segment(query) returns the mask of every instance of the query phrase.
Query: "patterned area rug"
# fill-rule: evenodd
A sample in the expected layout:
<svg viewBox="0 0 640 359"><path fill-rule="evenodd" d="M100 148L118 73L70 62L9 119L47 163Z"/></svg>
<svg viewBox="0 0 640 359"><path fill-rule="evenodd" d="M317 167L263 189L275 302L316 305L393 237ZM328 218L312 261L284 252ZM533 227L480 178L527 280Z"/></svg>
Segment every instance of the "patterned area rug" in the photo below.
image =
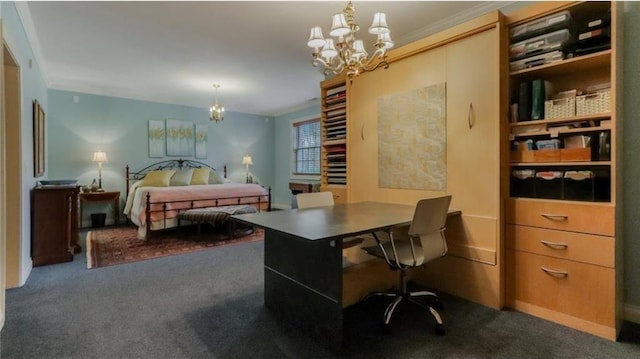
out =
<svg viewBox="0 0 640 359"><path fill-rule="evenodd" d="M180 254L193 252L226 245L258 241L264 238L263 230L259 229L245 231L241 233L237 232L233 240L221 233L205 232L199 235L194 232L170 230L155 232L150 240L137 239L137 229L133 227L123 227L121 228L103 229L88 232L86 238L87 268L89 269L127 263Z"/></svg>

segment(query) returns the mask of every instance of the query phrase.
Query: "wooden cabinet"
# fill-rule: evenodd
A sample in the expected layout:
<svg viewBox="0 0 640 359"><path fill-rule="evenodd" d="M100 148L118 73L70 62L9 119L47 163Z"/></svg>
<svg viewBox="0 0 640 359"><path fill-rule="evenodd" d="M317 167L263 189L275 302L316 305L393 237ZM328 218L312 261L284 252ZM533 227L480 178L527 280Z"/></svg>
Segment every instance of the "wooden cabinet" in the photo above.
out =
<svg viewBox="0 0 640 359"><path fill-rule="evenodd" d="M528 23L568 12L579 34L586 30L580 25L596 19L610 19L610 46L585 54L565 48L565 58L537 66L520 69L509 69L509 94L512 99L519 99L523 85L535 80L548 81L554 94L574 90L585 92L605 84L608 101L604 107L583 114L576 104L569 114L561 117L547 112L541 120L515 122L510 117L508 146L513 150L505 163L509 173L509 194L506 199L506 303L509 307L606 338L615 340L620 329L621 271L621 255L620 210L617 198L622 193L617 184L621 168L618 159L617 133L622 127L616 116L621 105L618 92L617 41L619 28L617 3L612 2L540 3L511 15L506 20L510 30ZM536 142L558 140L559 149L542 150L535 147ZM566 140L578 136L587 139L585 148L571 148ZM578 181L568 175L578 173L589 175ZM520 145L528 140L534 147L529 149Z"/></svg>
<svg viewBox="0 0 640 359"><path fill-rule="evenodd" d="M347 137L349 114L347 96L348 86L343 75L335 78L323 81L321 85L321 137L322 141L321 158L321 191L330 191L334 193L334 203L347 203L346 188L349 180L348 176L349 170Z"/></svg>
<svg viewBox="0 0 640 359"><path fill-rule="evenodd" d="M78 187L37 187L32 190L32 209L31 224L32 228L31 253L33 265L37 266L72 261L78 238Z"/></svg>
<svg viewBox="0 0 640 359"><path fill-rule="evenodd" d="M451 208L460 209L462 214L447 222L448 257L425 266L424 271L414 271L414 279L440 290L495 308L503 307L502 217L501 157L505 152L502 140L507 124L502 122L501 109L506 107L501 85L502 47L502 14L494 12L389 52L390 68L358 75L348 87L349 113L348 152L350 176L347 191L349 201L377 201L415 205L419 199L446 194L452 194ZM386 139L381 133L380 102L401 93L400 99L412 99L411 95L426 88L442 85L446 86L445 125L445 188L392 188L380 185L380 177L388 170L409 181L416 177L414 168L426 168L424 152L430 151L430 146L412 136L404 136L404 142L398 141L396 156L408 158L414 153L418 155L404 163L406 168L394 164L390 166L379 159L381 144ZM400 136L421 128L417 125L392 128ZM425 120L426 115L414 111L412 115L415 121ZM398 117L411 112L410 104L405 100L407 111L398 111Z"/></svg>

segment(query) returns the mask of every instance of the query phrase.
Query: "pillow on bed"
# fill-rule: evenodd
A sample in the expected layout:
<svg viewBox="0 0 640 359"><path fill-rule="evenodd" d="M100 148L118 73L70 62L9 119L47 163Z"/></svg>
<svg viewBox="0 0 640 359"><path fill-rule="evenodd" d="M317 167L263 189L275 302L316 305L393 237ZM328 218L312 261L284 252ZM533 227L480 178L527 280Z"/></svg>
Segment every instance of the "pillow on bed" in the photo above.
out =
<svg viewBox="0 0 640 359"><path fill-rule="evenodd" d="M223 183L223 179L215 170L211 170L208 179L208 184L221 184Z"/></svg>
<svg viewBox="0 0 640 359"><path fill-rule="evenodd" d="M210 169L208 168L194 168L193 173L190 184L193 185L204 185L208 184Z"/></svg>
<svg viewBox="0 0 640 359"><path fill-rule="evenodd" d="M185 169L183 170L179 170L175 172L176 173L171 176L170 182L170 186L185 186L190 185L193 173L193 169Z"/></svg>
<svg viewBox="0 0 640 359"><path fill-rule="evenodd" d="M165 187L169 186L171 177L176 171L174 170L164 170L160 171L151 171L146 174L141 185L143 187Z"/></svg>

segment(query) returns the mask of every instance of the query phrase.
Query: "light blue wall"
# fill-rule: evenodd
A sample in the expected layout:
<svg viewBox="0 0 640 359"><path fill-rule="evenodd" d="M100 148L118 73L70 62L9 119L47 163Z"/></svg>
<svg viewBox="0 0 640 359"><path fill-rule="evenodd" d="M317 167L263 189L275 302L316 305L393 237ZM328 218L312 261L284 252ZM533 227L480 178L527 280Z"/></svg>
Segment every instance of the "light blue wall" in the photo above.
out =
<svg viewBox="0 0 640 359"><path fill-rule="evenodd" d="M20 69L21 93L21 148L22 166L20 171L22 180L20 189L21 195L22 210L20 223L22 235L21 241L20 282L26 281L32 267L30 253L31 249L30 242L31 235L30 224L30 190L36 185L36 180L33 175L33 144L32 135L33 131L32 112L32 101L37 100L46 109L48 104L47 91L39 65L35 60L32 48L28 40L14 2L0 2L2 17L3 37Z"/></svg>
<svg viewBox="0 0 640 359"><path fill-rule="evenodd" d="M273 155L274 121L261 116L226 111L224 121L212 124L208 119L208 109L174 105L54 90L49 90L49 99L47 144L48 152L48 177L52 179L77 178L80 184L90 184L93 178L98 178L97 164L90 161L95 150L105 150L109 161L103 165L103 189L110 191L121 191L123 202L125 190L125 165L129 165L132 170L141 169L164 158L148 158L148 121L172 119L187 121L208 126L207 159L197 159L221 170L226 164L229 179L236 182L245 182L246 168L240 163L245 152L252 156L254 165L249 168L254 180L266 186L273 185ZM84 222L88 222L89 210L85 215Z"/></svg>
<svg viewBox="0 0 640 359"><path fill-rule="evenodd" d="M292 123L296 121L320 117L320 104L318 104L299 110L282 115L275 118L274 149L274 155L275 159L274 168L274 174L273 203L279 207L286 207L291 205L291 193L288 187L293 172L292 151L292 140L291 133ZM299 177L297 178L317 179L320 177ZM318 96L321 90L318 86Z"/></svg>

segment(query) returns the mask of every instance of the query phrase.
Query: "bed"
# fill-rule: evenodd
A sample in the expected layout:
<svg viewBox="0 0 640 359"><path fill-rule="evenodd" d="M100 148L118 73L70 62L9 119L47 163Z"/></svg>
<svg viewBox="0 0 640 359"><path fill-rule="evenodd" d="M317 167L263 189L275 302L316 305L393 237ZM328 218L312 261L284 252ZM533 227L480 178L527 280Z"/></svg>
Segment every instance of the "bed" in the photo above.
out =
<svg viewBox="0 0 640 359"><path fill-rule="evenodd" d="M218 207L236 205L251 205L260 211L271 211L271 189L256 184L234 183L227 179L226 165L221 174L214 168L204 163L192 160L177 159L163 161L152 164L138 171L132 172L127 164L125 173L126 185L126 201L124 212L130 222L138 226L138 237L142 239L150 239L153 231L177 227L178 222L177 218L178 214L190 209L212 207Z"/></svg>

